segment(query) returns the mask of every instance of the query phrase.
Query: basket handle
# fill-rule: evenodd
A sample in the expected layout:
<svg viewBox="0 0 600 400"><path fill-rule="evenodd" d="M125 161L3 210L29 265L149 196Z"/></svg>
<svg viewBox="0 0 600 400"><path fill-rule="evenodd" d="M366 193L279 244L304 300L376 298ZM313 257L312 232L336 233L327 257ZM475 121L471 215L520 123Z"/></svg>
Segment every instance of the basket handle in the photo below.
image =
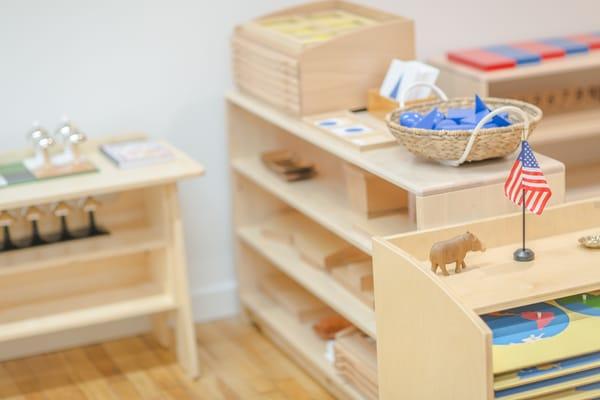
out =
<svg viewBox="0 0 600 400"><path fill-rule="evenodd" d="M405 98L408 93L413 89L419 87L428 87L433 90L436 95L443 101L447 101L448 99L447 95L436 85L428 82L422 81L418 81L409 85L401 92L399 100L399 104L400 108L404 108L405 104Z"/></svg>
<svg viewBox="0 0 600 400"><path fill-rule="evenodd" d="M465 162L473 147L477 136L485 124L498 114L506 112L519 114L523 121L523 130L521 136L522 141L527 140L529 133L529 127L530 123L527 114L520 108L513 106L503 106L492 111L483 118L479 122L474 129L470 137L464 152L462 156L457 160L452 160L442 161L443 164L453 166L458 166Z"/></svg>

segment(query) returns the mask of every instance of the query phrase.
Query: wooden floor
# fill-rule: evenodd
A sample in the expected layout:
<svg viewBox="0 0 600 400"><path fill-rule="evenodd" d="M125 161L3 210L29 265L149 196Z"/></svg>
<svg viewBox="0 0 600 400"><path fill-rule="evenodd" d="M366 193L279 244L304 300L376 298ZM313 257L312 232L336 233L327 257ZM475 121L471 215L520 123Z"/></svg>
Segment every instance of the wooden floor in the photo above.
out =
<svg viewBox="0 0 600 400"><path fill-rule="evenodd" d="M188 380L176 364L173 353L161 347L148 335L139 336L22 359L0 362L0 399L25 400L135 399L170 400L203 399L213 400L224 399L333 399L326 392L257 331L254 327L240 319L233 319L198 325L197 331L202 377L196 381Z"/></svg>

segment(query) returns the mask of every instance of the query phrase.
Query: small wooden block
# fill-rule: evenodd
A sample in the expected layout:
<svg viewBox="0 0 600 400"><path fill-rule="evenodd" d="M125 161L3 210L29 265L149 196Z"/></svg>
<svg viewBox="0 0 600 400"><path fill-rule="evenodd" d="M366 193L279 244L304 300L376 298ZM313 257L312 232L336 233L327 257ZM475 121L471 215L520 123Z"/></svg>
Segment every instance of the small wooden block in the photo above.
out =
<svg viewBox="0 0 600 400"><path fill-rule="evenodd" d="M315 175L314 164L301 160L299 156L292 152L287 150L278 150L274 151L266 152L261 155L261 159L266 167L287 181L294 181L308 179Z"/></svg>
<svg viewBox="0 0 600 400"><path fill-rule="evenodd" d="M336 268L332 272L332 276L343 286L357 297L364 303L374 309L373 278L372 261L365 261L367 262L355 263Z"/></svg>
<svg viewBox="0 0 600 400"><path fill-rule="evenodd" d="M313 325L313 329L321 339L326 340L330 340L334 339L335 335L339 332L343 330L352 326L352 324L340 315L334 314L336 315L327 316L320 319Z"/></svg>
<svg viewBox="0 0 600 400"><path fill-rule="evenodd" d="M259 284L264 293L273 299L277 303L294 315L301 322L309 322L330 315L334 312L317 298L308 292L295 282L283 274L274 274L265 277Z"/></svg>
<svg viewBox="0 0 600 400"><path fill-rule="evenodd" d="M347 196L351 206L356 212L369 218L375 218L380 216L398 212L408 206L408 192L407 192L380 178L349 163L344 163L344 172Z"/></svg>
<svg viewBox="0 0 600 400"><path fill-rule="evenodd" d="M304 231L298 231L294 233L294 244L303 259L308 263L319 268L330 269L353 262L363 261L369 259L369 256L319 225L315 223L306 225Z"/></svg>

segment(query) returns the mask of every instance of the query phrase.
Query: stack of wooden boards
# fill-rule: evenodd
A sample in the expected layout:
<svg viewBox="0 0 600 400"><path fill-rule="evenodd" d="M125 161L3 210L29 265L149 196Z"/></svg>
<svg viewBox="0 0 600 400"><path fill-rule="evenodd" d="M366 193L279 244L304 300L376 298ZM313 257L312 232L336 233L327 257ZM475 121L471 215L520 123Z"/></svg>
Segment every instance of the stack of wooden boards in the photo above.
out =
<svg viewBox="0 0 600 400"><path fill-rule="evenodd" d="M562 298L554 301L529 305L481 316L493 331L494 387L496 399L514 400L539 399L589 399L598 397L590 395L590 391L598 391L600 382L600 305L600 291Z"/></svg>
<svg viewBox="0 0 600 400"><path fill-rule="evenodd" d="M384 76L390 60L394 58L414 59L414 23L408 19L342 1L326 0L289 8L254 20L236 27L232 41L233 65L235 80L239 88L283 110L298 115L306 115L338 109L364 108L366 104L366 93L369 88L378 87Z"/></svg>
<svg viewBox="0 0 600 400"><path fill-rule="evenodd" d="M338 282L370 307L374 308L373 291L373 278L371 261L369 256L296 211L289 211L273 217L263 225L261 231L264 237L278 241L296 251L302 260L312 267L320 269L331 274Z"/></svg>
<svg viewBox="0 0 600 400"><path fill-rule="evenodd" d="M349 328L337 334L334 347L335 353L335 365L338 370L345 379L359 390L367 399L378 400L376 341L353 328Z"/></svg>

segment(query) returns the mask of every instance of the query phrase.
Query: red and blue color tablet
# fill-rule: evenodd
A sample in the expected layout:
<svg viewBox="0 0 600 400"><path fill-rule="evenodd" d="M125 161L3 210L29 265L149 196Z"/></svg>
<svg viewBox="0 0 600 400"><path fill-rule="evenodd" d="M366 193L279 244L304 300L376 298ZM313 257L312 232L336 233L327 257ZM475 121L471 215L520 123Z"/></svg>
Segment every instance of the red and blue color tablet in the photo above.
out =
<svg viewBox="0 0 600 400"><path fill-rule="evenodd" d="M592 33L590 34L582 34L565 37L548 38L535 41L520 42L511 44L490 46L481 48L449 52L447 56L450 61L466 65L484 71L490 71L540 63L550 59L555 59L573 55L587 53L591 51L600 50L600 33Z"/></svg>

